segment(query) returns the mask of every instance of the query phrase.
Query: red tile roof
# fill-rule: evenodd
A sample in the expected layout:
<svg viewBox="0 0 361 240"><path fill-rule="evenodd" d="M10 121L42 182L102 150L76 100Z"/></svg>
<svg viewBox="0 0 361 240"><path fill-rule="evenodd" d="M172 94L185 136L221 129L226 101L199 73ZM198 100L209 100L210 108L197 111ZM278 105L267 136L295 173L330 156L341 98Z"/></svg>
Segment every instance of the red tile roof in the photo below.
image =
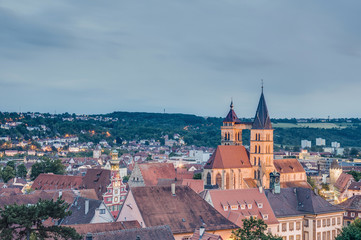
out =
<svg viewBox="0 0 361 240"><path fill-rule="evenodd" d="M289 158L291 159L280 159L274 160L274 165L277 171L282 174L283 173L296 173L303 172L304 174L305 170L304 169L297 159L293 158Z"/></svg>
<svg viewBox="0 0 361 240"><path fill-rule="evenodd" d="M153 186L157 185L158 181L159 178L166 179L164 178L170 179L174 179L176 178L176 174L174 166L172 163L144 163L142 164L138 164L140 170L143 178L145 186Z"/></svg>
<svg viewBox="0 0 361 240"><path fill-rule="evenodd" d="M37 190L45 190L66 189L82 189L83 187L83 181L81 176L74 176L62 175L48 174L42 173L35 179L32 185L32 189Z"/></svg>
<svg viewBox="0 0 361 240"><path fill-rule="evenodd" d="M196 229L205 224L207 229L211 231L218 230L224 230L235 229L238 227L224 217L196 193L187 186L176 186L174 197L171 192L171 187L155 186L151 187L137 187L130 189L146 226L155 226L164 224L169 225L172 230L173 234L180 233L193 233Z"/></svg>
<svg viewBox="0 0 361 240"><path fill-rule="evenodd" d="M250 189L245 189L223 190L209 190L210 197L213 204L217 211L234 223L240 227L243 225L242 219L244 219L249 216L257 216L257 218L264 220L266 224L277 224L278 222L264 192L260 193L259 188L254 188ZM252 204L251 208L248 208L248 204ZM235 208L233 211L231 208L233 205ZM241 208L243 204L244 209ZM226 207L226 211L224 207Z"/></svg>
<svg viewBox="0 0 361 240"><path fill-rule="evenodd" d="M95 233L113 231L122 230L126 229L141 228L140 224L136 221L125 221L121 222L117 222L101 223L80 224L72 225L68 225L68 227L72 227L73 228L81 235L89 233Z"/></svg>
<svg viewBox="0 0 361 240"><path fill-rule="evenodd" d="M251 166L249 158L249 154L245 147L243 146L221 145L217 147L217 148L210 158L206 164L204 168L207 169L216 169L237 168L250 168Z"/></svg>
<svg viewBox="0 0 361 240"><path fill-rule="evenodd" d="M354 179L352 175L345 173L341 173L341 174L334 185L337 189L338 188L340 192L344 192L346 190L348 183L354 181Z"/></svg>

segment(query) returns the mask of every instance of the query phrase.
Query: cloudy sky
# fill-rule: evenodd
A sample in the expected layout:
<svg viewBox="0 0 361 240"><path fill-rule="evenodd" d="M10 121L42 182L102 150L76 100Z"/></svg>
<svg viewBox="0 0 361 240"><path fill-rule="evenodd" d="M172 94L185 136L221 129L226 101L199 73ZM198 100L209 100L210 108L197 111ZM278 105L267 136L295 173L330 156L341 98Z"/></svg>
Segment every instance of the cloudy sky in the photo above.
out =
<svg viewBox="0 0 361 240"><path fill-rule="evenodd" d="M106 113L116 111L133 111L187 113L205 116L224 116L228 111L230 99L234 99L235 109L239 117L254 117L261 89L261 79L264 79L264 90L271 117L361 117L361 0L331 1L248 0L131 0L84 1L64 0L55 1L43 0L0 0L0 111L24 111L86 113Z"/></svg>

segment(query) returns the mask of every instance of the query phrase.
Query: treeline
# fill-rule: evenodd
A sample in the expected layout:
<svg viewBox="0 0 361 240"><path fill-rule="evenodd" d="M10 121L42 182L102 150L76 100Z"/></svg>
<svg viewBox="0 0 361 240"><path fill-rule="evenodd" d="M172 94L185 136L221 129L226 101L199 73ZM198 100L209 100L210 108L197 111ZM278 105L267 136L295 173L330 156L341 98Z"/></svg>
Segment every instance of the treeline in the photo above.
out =
<svg viewBox="0 0 361 240"><path fill-rule="evenodd" d="M154 139L164 142L163 136L168 135L171 139L174 134L179 134L189 146L190 145L214 147L221 143L220 128L222 124L223 118L210 117L206 118L194 115L186 114L137 113L127 112L114 112L109 114L97 115L90 115L90 117L99 117L117 119L116 121L98 121L93 119L85 120L76 119L76 115L67 113L54 115L46 114L42 117L33 118L25 113L22 117L16 113L0 113L0 123L4 124L8 119L24 123L11 129L0 129L0 136L9 136L13 139L21 139L30 140L35 136L42 138L64 137L66 134L71 135L78 135L80 142L92 142L97 143L103 139L111 143L115 142L120 143L124 140ZM342 147L361 147L361 126L357 125L352 127L328 129L314 128L275 128L274 135L275 144L282 146L290 146L299 147L302 139L311 140L314 146L316 137L325 138L328 146L334 141L340 142ZM46 130L35 130L31 131L27 130L26 126L37 127L41 125L46 126ZM249 131L244 131L243 138L244 145L249 145ZM295 122L295 119L275 119L271 122ZM74 121L63 121L63 118L68 118L73 117ZM253 119L241 119L241 121L251 122Z"/></svg>

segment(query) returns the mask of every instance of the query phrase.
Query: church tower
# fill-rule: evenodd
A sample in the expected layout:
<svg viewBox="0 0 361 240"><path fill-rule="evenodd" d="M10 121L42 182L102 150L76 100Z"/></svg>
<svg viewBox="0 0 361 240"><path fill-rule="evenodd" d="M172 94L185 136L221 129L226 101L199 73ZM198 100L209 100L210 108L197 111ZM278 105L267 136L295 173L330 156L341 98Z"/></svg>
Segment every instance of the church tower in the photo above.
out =
<svg viewBox="0 0 361 240"><path fill-rule="evenodd" d="M242 130L241 123L233 109L233 101L231 101L230 108L230 110L226 117L223 121L223 126L221 126L221 137L222 135L221 141L221 145L242 145Z"/></svg>
<svg viewBox="0 0 361 240"><path fill-rule="evenodd" d="M250 132L250 161L254 172L253 176L258 185L267 188L270 184L270 173L274 171L275 169L273 162L274 158L273 151L273 130L270 118L268 112L263 92L263 85L262 87L262 91L257 110Z"/></svg>

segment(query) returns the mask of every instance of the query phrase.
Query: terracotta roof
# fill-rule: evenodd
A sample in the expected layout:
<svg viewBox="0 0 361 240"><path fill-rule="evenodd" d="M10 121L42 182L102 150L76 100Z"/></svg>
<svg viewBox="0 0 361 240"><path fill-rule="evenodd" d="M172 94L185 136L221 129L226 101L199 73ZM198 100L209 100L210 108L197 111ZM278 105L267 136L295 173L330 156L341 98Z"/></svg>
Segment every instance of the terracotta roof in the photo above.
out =
<svg viewBox="0 0 361 240"><path fill-rule="evenodd" d="M102 195L107 191L106 187L110 184L111 180L111 172L110 170L102 169L88 169L83 179L83 184L86 189L94 189L98 197L98 199L102 199Z"/></svg>
<svg viewBox="0 0 361 240"><path fill-rule="evenodd" d="M22 194L21 189L17 188L0 188L0 196L9 196L13 195Z"/></svg>
<svg viewBox="0 0 361 240"><path fill-rule="evenodd" d="M138 164L138 165L143 177L145 186L153 186L157 185L159 177L160 178L176 179L176 174L174 166L172 163L144 163L142 164Z"/></svg>
<svg viewBox="0 0 361 240"><path fill-rule="evenodd" d="M361 195L356 195L337 205L343 209L348 210L356 210L360 211L361 209Z"/></svg>
<svg viewBox="0 0 361 240"><path fill-rule="evenodd" d="M197 179L183 179L182 181L182 185L184 185L188 186L197 193L199 193L203 191L204 189L204 184L203 180Z"/></svg>
<svg viewBox="0 0 361 240"><path fill-rule="evenodd" d="M153 187L140 187L132 188L131 191L134 197L136 203L142 216L146 226L155 226L163 224L169 225L173 233L193 233L196 229L205 224L206 229L211 231L216 230L236 229L238 227L224 217L196 193L187 186L176 186L175 192L177 193L173 196L171 192L171 187L155 186Z"/></svg>
<svg viewBox="0 0 361 240"><path fill-rule="evenodd" d="M209 190L210 197L213 205L217 211L227 218L240 227L242 227L243 223L242 220L251 215L256 216L260 219L264 219L266 224L277 224L278 222L264 192L260 193L259 188L255 188L251 189L245 189L223 190ZM238 208L237 210L232 210L230 206L234 206ZM252 208L248 208L247 204L252 204ZM266 213L268 217L263 217ZM223 209L226 205L227 210ZM242 204L245 207L242 210Z"/></svg>
<svg viewBox="0 0 361 240"><path fill-rule="evenodd" d="M66 189L79 189L83 188L83 184L82 177L80 176L57 175L53 174L48 174L42 173L35 179L32 185L32 189L37 190L45 190Z"/></svg>
<svg viewBox="0 0 361 240"><path fill-rule="evenodd" d="M301 187L304 188L312 188L308 183L307 181L290 181L286 182L281 182L280 184L282 189L283 188Z"/></svg>
<svg viewBox="0 0 361 240"><path fill-rule="evenodd" d="M248 187L249 188L257 188L257 184L255 180L251 178L245 178L244 181Z"/></svg>
<svg viewBox="0 0 361 240"><path fill-rule="evenodd" d="M258 106L254 120L253 124L252 125L252 129L272 129L272 126L266 103L263 92L263 89L262 91Z"/></svg>
<svg viewBox="0 0 361 240"><path fill-rule="evenodd" d="M171 230L168 226L153 226L155 227L141 228L133 229L129 229L118 231L105 232L92 234L92 239L95 240L115 240L124 239L135 240L139 238L141 240L174 240L174 237Z"/></svg>
<svg viewBox="0 0 361 240"><path fill-rule="evenodd" d="M352 182L348 188L348 190L360 191L361 189L361 182Z"/></svg>
<svg viewBox="0 0 361 240"><path fill-rule="evenodd" d="M200 231L198 228L190 239L191 240L222 240L222 237L218 235L212 234L205 231L201 237L200 235Z"/></svg>
<svg viewBox="0 0 361 240"><path fill-rule="evenodd" d="M250 168L251 166L249 158L249 154L245 147L243 146L221 145L217 147L217 148L210 158L207 162L204 168L207 169L217 169L238 168Z"/></svg>
<svg viewBox="0 0 361 240"><path fill-rule="evenodd" d="M296 173L303 172L304 174L305 170L304 169L297 159L293 158L289 158L291 159L280 159L274 160L274 165L277 171L282 174L283 173Z"/></svg>
<svg viewBox="0 0 361 240"><path fill-rule="evenodd" d="M68 226L74 228L77 232L78 233L82 235L84 234L91 233L95 233L113 231L122 230L126 229L141 228L140 224L136 221L125 221L121 222L99 223L81 224L71 225Z"/></svg>
<svg viewBox="0 0 361 240"><path fill-rule="evenodd" d="M193 179L194 172L190 171L189 171L185 168L177 168L175 169L176 173L176 178L179 179Z"/></svg>
<svg viewBox="0 0 361 240"><path fill-rule="evenodd" d="M346 190L347 186L350 181L354 181L354 179L352 175L345 173L341 173L341 174L334 185L335 187L339 189L340 192L344 192Z"/></svg>
<svg viewBox="0 0 361 240"><path fill-rule="evenodd" d="M321 197L313 192L312 189L306 188L281 188L280 194L274 193L270 190L266 190L265 192L269 202L277 218L278 217L301 216L307 214L319 214L337 212L341 212L342 209L329 203Z"/></svg>

